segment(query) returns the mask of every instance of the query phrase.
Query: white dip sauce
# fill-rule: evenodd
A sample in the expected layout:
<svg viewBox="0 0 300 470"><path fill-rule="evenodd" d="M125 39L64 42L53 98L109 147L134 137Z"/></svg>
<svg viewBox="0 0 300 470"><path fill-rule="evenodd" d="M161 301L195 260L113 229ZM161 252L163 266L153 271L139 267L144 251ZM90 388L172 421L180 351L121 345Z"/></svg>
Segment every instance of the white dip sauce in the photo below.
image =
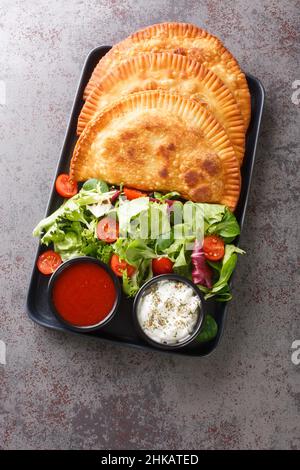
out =
<svg viewBox="0 0 300 470"><path fill-rule="evenodd" d="M200 300L191 286L179 281L167 280L163 280L153 284L146 290L141 299L138 306L137 317L141 327L147 336L158 343L175 344L186 339L193 333L198 318L201 305Z"/></svg>

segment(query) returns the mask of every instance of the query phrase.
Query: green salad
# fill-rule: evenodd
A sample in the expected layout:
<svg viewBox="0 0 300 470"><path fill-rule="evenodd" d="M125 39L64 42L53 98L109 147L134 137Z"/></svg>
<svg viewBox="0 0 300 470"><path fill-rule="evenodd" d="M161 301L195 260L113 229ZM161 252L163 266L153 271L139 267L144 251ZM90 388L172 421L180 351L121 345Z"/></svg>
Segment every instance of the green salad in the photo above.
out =
<svg viewBox="0 0 300 470"><path fill-rule="evenodd" d="M195 203L190 201L182 202L178 193L174 192L165 195L158 193L148 194L127 188L110 186L102 181L93 179L85 182L77 194L67 200L53 213L39 223L33 231L33 235L41 238L41 244L48 246L52 244L54 252L63 261L79 256L89 256L94 257L110 265L115 273L121 278L125 294L132 297L146 281L155 275L170 272L175 272L193 280L204 293L205 299L214 298L219 301L229 301L232 297L229 285L229 281L237 261L237 255L245 252L234 245L234 241L241 231L234 215L226 206L218 204Z"/></svg>

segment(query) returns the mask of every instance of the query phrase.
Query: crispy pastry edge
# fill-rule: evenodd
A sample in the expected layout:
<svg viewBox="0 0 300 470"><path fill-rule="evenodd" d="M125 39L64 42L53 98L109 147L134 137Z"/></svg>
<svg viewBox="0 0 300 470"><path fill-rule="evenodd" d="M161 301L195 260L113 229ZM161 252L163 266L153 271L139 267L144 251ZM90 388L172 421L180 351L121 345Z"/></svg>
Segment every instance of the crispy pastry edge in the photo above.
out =
<svg viewBox="0 0 300 470"><path fill-rule="evenodd" d="M239 79L243 85L240 89L243 94L243 98L240 96L239 98L244 104L241 110L244 119L246 131L248 128L251 116L251 102L249 90L246 78L237 61L234 57L218 38L205 30L195 25L188 23L167 22L152 25L137 31L112 47L106 55L102 57L92 73L91 77L84 91L84 99L86 99L100 79L106 74L113 57L118 55L120 51L130 48L130 44L139 42L148 39L161 33L169 37L184 37L195 38L199 37L208 39L215 43L216 48L220 51L220 55L226 57L227 65L231 70Z"/></svg>
<svg viewBox="0 0 300 470"><path fill-rule="evenodd" d="M233 95L229 89L215 73L199 62L181 55L164 52L162 53L147 53L136 55L115 67L99 81L88 97L82 109L78 120L77 133L79 136L87 124L96 114L102 111L98 107L98 103L102 95L118 84L120 80L128 80L133 75L144 69L150 68L156 70L165 69L176 70L178 73L185 72L191 77L198 78L208 88L210 92L215 94L217 100L224 102L222 104L224 116L232 130L228 136L234 148L237 157L241 166L245 150L245 132L244 121L237 103ZM226 99L226 105L223 104ZM118 97L115 101L119 101Z"/></svg>
<svg viewBox="0 0 300 470"><path fill-rule="evenodd" d="M225 189L222 200L218 202L228 206L231 210L235 209L239 198L241 185L241 180L239 164L229 140L224 130L212 114L197 102L184 98L179 95L158 91L147 91L129 95L125 98L119 101L114 103L96 116L93 120L89 122L76 144L70 165L70 174L71 178L77 181L81 179L78 174L78 164L80 160L84 161L84 154L89 149L95 135L101 128L103 121L111 116L113 117L117 112L123 112L127 109L132 110L138 107L153 108L157 105L161 108L167 108L173 105L177 109L178 115L183 115L186 111L186 107L189 107L188 111L194 114L199 120L200 127L205 136L212 144L223 164Z"/></svg>

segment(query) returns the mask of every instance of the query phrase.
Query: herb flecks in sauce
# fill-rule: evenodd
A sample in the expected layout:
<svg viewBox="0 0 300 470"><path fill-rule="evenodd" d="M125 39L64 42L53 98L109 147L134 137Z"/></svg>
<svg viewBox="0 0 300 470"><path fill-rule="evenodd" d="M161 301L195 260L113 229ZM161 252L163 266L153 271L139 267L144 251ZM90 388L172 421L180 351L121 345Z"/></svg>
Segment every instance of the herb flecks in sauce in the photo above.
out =
<svg viewBox="0 0 300 470"><path fill-rule="evenodd" d="M163 280L152 286L145 292L140 302L138 310L138 320L145 334L158 343L173 344L183 341L193 333L198 317L200 309L200 299L189 285L179 281Z"/></svg>

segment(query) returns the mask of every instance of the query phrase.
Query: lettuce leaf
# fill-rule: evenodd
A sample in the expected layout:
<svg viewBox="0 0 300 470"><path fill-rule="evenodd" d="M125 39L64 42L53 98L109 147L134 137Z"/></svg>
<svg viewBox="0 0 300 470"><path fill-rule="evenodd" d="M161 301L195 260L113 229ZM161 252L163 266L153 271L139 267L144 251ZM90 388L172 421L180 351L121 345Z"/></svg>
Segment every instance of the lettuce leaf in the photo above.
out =
<svg viewBox="0 0 300 470"><path fill-rule="evenodd" d="M41 243L47 246L51 243L54 242L52 243L58 242L64 239L65 235L64 227L63 225L58 223L59 222L54 222L48 229L45 233L41 239Z"/></svg>
<svg viewBox="0 0 300 470"><path fill-rule="evenodd" d="M210 262L210 266L216 269L219 274L218 280L214 283L212 287L210 288L200 285L198 286L205 294L205 300L216 296L216 300L221 301L226 301L231 300L232 296L230 292L229 281L236 265L237 261L237 253L242 254L246 252L232 244L227 244L229 245L225 245L225 254L221 264L212 262Z"/></svg>
<svg viewBox="0 0 300 470"><path fill-rule="evenodd" d="M88 217L85 211L86 206L90 205L103 203L109 201L116 191L111 191L104 193L102 193L95 189L88 191L81 189L78 194L67 200L52 214L46 218L40 221L33 231L33 236L40 236L43 232L48 230L54 223L60 220L65 219L72 221L79 221L88 226Z"/></svg>
<svg viewBox="0 0 300 470"><path fill-rule="evenodd" d="M221 221L211 224L207 229L207 234L214 234L218 235L222 237L226 243L229 243L235 239L240 233L240 228L238 223L233 213L226 207Z"/></svg>
<svg viewBox="0 0 300 470"><path fill-rule="evenodd" d="M120 200L120 204L118 210L120 237L126 239L128 232L130 235L131 229L131 222L133 218L140 214L140 213L149 209L149 197L142 197L130 201L128 200Z"/></svg>
<svg viewBox="0 0 300 470"><path fill-rule="evenodd" d="M137 268L142 260L151 260L157 257L154 249L147 245L145 241L137 239L135 240L125 239L127 240L119 239L113 245L114 252L123 260Z"/></svg>
<svg viewBox="0 0 300 470"><path fill-rule="evenodd" d="M222 237L226 243L231 242L236 236L240 234L240 228L235 216L226 206L218 204L194 203L190 201L184 204L186 214L192 214L192 218L188 219L186 215L185 215L184 222L188 223L195 228L195 218L198 222L200 227L199 218L203 217L204 225L204 234L216 234ZM193 212L191 208L199 210L197 212ZM200 239L199 233L196 233L197 238Z"/></svg>
<svg viewBox="0 0 300 470"><path fill-rule="evenodd" d="M132 277L128 277L126 271L123 272L123 289L126 294L130 297L135 296L139 289L142 285L153 277L152 266L151 259L141 259L137 267L136 271Z"/></svg>
<svg viewBox="0 0 300 470"><path fill-rule="evenodd" d="M240 232L239 226L235 217L226 206L218 204L206 204L189 201L184 204L175 200L169 205L170 200L179 196L178 192L171 192L167 194L155 193L153 198L143 197L132 200L124 200L119 189L109 190L107 183L92 179L85 183L79 193L67 200L52 214L43 220L34 228L33 235L42 237L40 242L48 246L51 242L64 261L75 256L93 256L108 264L113 253L136 268L135 274L130 278L124 272L123 277L123 290L130 296L134 295L145 281L153 276L152 269L152 259L166 255L173 263L174 271L196 281L207 299L215 296L217 300L228 301L231 297L229 281L237 260L237 254L244 252L230 243ZM208 234L216 234L222 237L226 244L224 260L217 263L205 260L202 248L202 237ZM97 239L97 225L100 218L106 215L113 216L119 221L120 236L114 244L108 244ZM197 250L195 249L197 239Z"/></svg>
<svg viewBox="0 0 300 470"><path fill-rule="evenodd" d="M87 206L87 208L95 217L99 218L106 214L113 209L113 206L110 201L107 201L103 203L99 203Z"/></svg>
<svg viewBox="0 0 300 470"><path fill-rule="evenodd" d="M103 243L98 243L96 255L96 259L97 258L101 261L107 264L109 264L111 257L113 253L113 249L112 245Z"/></svg>

